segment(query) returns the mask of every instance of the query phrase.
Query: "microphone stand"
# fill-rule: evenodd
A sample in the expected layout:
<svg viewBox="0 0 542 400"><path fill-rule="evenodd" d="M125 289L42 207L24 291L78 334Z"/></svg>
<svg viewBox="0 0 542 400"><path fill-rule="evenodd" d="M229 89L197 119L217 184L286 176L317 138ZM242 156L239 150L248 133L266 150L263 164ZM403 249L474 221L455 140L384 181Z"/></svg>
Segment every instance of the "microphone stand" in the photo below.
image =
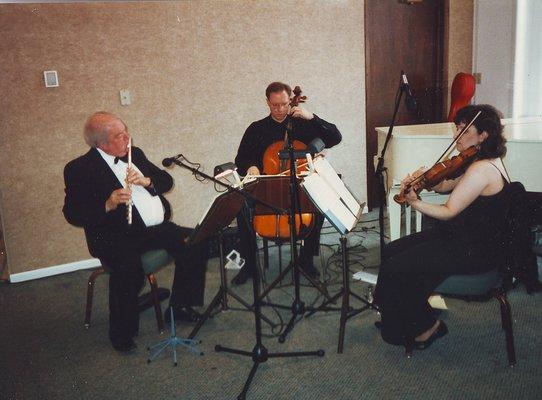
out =
<svg viewBox="0 0 542 400"><path fill-rule="evenodd" d="M396 96L393 114L382 150L381 151L375 171L375 177L378 182L379 206L379 221L380 251L381 261L383 258L383 250L385 245L384 234L384 208L386 204L386 186L384 176L384 172L388 170L384 165L384 159L388 144L391 139L397 113L400 105L402 94L405 88L402 78L403 74L403 70L401 72L400 82Z"/></svg>
<svg viewBox="0 0 542 400"><path fill-rule="evenodd" d="M260 364L265 362L270 358L298 357L303 356L316 356L323 357L325 353L322 349L315 351L289 352L269 353L267 349L263 344L262 339L261 321L262 319L261 308L262 302L260 299L260 283L259 268L255 268L253 275L253 287L256 343L251 351L247 351L233 348L224 347L219 344L215 346L215 352L226 352L251 357L253 361L253 365L243 388L237 399L244 400L254 376ZM236 188L226 184L178 160L183 157L180 155L163 161L164 165L172 163L189 170L194 174L208 179L230 190L241 194L248 200L252 200L268 207L279 214L285 214L287 211L271 205L242 190ZM249 212L249 226L252 226L252 212Z"/></svg>
<svg viewBox="0 0 542 400"><path fill-rule="evenodd" d="M300 215L301 222L301 207L298 194L299 189L296 172L296 153L294 150L292 139L292 119L289 115L286 126L287 136L286 150L288 153L288 157L290 164L289 184L290 194L290 207L288 220L290 233L290 264L279 275L260 295L259 300L265 305L283 309L291 310L292 315L284 330L280 335L278 339L279 343L284 343L287 335L293 328L299 316L303 316L308 311L314 312L319 311L313 307L306 307L304 302L300 299L300 276L303 275L310 283L315 288L320 291L327 300L332 300L326 289L321 287L318 282L306 273L299 264L297 249L297 241L298 239L295 220L296 214ZM271 290L277 286L293 267L294 295L294 299L291 305L289 306L262 301Z"/></svg>

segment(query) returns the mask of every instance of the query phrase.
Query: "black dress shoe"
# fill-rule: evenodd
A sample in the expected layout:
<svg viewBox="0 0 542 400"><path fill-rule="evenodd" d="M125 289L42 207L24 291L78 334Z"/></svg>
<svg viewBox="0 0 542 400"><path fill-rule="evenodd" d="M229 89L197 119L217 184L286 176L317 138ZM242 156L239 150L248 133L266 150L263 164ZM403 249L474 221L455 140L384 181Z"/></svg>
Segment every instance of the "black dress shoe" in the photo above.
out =
<svg viewBox="0 0 542 400"><path fill-rule="evenodd" d="M230 282L234 285L241 285L245 283L246 283L249 278L252 278L252 273L253 269L249 268L245 265L239 272Z"/></svg>
<svg viewBox="0 0 542 400"><path fill-rule="evenodd" d="M173 315L176 323L181 322L188 322L193 323L198 322L201 318L201 314L196 311L190 306L186 306L178 308L173 307ZM170 313L171 305L165 312L164 319L166 323L171 323L171 311Z"/></svg>
<svg viewBox="0 0 542 400"><path fill-rule="evenodd" d="M129 338L125 339L111 339L111 341L113 348L119 352L123 353L127 353L137 348L137 347L136 343L131 339L133 338Z"/></svg>
<svg viewBox="0 0 542 400"><path fill-rule="evenodd" d="M424 341L414 341L413 344L413 348L418 350L422 350L426 349L436 340L444 336L448 333L448 329L446 325L443 321L440 321L440 323L438 327L428 339Z"/></svg>

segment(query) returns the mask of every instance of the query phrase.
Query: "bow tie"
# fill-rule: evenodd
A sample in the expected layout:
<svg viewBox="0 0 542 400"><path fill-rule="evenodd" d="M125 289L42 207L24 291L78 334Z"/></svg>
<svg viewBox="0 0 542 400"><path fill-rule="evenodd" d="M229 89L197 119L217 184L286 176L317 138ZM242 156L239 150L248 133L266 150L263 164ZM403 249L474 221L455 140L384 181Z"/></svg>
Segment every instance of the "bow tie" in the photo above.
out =
<svg viewBox="0 0 542 400"><path fill-rule="evenodd" d="M128 162L128 155L126 155L122 157L115 157L114 162L114 164L117 164L119 160L120 160L126 163Z"/></svg>

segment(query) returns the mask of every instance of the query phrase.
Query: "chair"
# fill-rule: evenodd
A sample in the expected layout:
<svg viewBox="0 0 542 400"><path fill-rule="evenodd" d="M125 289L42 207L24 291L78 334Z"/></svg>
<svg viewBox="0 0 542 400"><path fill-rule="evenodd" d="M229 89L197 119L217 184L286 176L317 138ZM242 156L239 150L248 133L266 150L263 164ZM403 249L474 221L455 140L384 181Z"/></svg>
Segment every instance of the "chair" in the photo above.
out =
<svg viewBox="0 0 542 400"><path fill-rule="evenodd" d="M530 192L526 192L524 186L519 182L512 182L505 188L508 192L508 203L505 212L507 234L504 244L507 256L504 262L504 270L496 268L486 273L469 275L458 275L450 276L435 289L434 293L472 300L486 299L494 296L500 304L502 328L505 332L506 344L509 366L516 365L516 360L511 313L511 308L506 296L506 290L512 286L513 278L525 285L528 292L536 288L535 280L537 279L536 268L532 246L534 238L531 226L537 221L533 214L537 212L535 207L542 207L542 202L535 200L541 195ZM407 357L412 354L411 346L406 345Z"/></svg>
<svg viewBox="0 0 542 400"><path fill-rule="evenodd" d="M154 273L162 267L170 263L172 259L166 251L162 249L152 250L146 252L141 255L142 266L151 288L151 292L157 323L159 333L164 333L164 322L160 304L159 291ZM107 271L106 267L102 266L92 272L88 280L86 309L85 314L85 323L84 325L86 329L90 329L90 323L92 308L94 285L96 278Z"/></svg>
<svg viewBox="0 0 542 400"><path fill-rule="evenodd" d="M458 110L469 104L475 93L476 81L473 75L461 72L454 77L451 88L451 100L449 113L447 118L448 122L453 122L453 121Z"/></svg>
<svg viewBox="0 0 542 400"><path fill-rule="evenodd" d="M500 273L498 268L485 273L472 275L455 275L448 278L436 288L434 292L438 294L469 300L484 300L490 297L494 297L500 303L501 319L502 328L505 332L506 348L509 364L511 366L516 365L516 360L511 312L511 308L507 299L505 287L506 281L505 277Z"/></svg>

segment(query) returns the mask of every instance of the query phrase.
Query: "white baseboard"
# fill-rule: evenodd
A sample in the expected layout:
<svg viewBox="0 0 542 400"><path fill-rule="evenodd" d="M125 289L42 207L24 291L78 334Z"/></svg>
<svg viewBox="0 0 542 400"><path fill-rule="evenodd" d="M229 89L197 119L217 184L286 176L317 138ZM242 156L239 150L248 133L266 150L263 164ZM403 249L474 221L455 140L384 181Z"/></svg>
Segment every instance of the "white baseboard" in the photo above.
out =
<svg viewBox="0 0 542 400"><path fill-rule="evenodd" d="M49 267L13 274L10 275L9 279L11 283L17 283L37 279L81 270L93 268L100 266L101 264L99 260L94 258L95 259L88 259L55 266Z"/></svg>

